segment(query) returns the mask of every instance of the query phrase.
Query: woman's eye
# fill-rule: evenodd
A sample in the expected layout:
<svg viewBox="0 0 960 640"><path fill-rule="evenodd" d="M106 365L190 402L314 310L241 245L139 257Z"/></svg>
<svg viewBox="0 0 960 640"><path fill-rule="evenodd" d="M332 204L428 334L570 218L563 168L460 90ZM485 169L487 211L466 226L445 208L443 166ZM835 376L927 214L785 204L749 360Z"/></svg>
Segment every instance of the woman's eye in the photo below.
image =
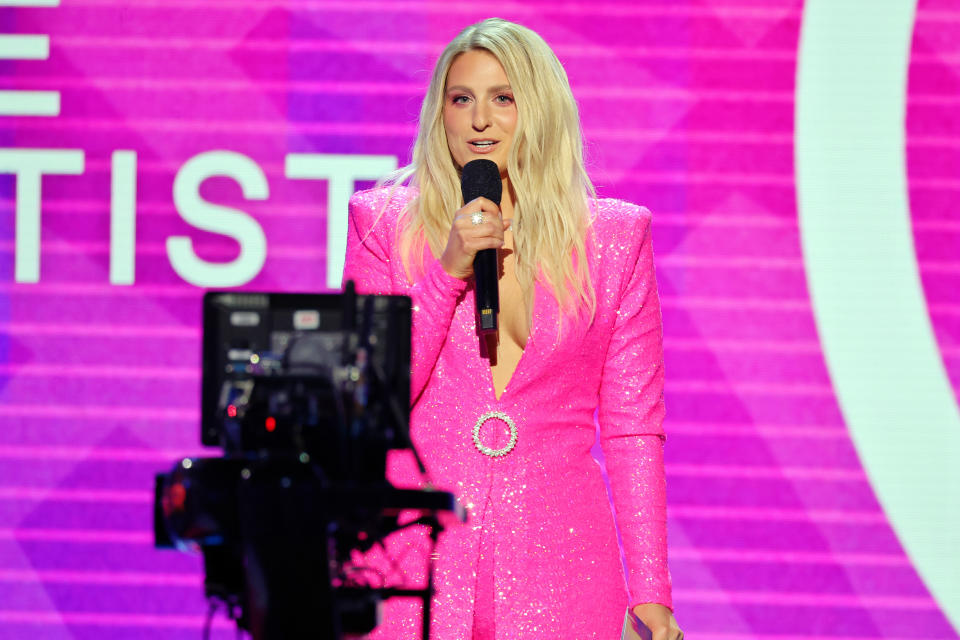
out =
<svg viewBox="0 0 960 640"><path fill-rule="evenodd" d="M509 104L513 102L513 97L505 94L500 94L495 99L497 103L504 104Z"/></svg>
<svg viewBox="0 0 960 640"><path fill-rule="evenodd" d="M464 95L459 95L461 96L456 96L451 100L455 104L464 104L468 101L468 97Z"/></svg>

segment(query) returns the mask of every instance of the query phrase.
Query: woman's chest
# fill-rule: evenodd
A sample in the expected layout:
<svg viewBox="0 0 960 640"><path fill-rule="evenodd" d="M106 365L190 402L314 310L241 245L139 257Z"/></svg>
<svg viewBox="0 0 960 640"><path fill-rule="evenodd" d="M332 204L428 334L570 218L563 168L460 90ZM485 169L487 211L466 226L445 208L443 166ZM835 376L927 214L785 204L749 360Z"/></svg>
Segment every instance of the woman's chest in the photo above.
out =
<svg viewBox="0 0 960 640"><path fill-rule="evenodd" d="M501 396L507 385L517 370L528 344L531 326L531 316L525 294L512 268L512 261L504 260L499 286L500 310L498 317L498 331L494 339L487 340L487 352L494 388L497 398Z"/></svg>

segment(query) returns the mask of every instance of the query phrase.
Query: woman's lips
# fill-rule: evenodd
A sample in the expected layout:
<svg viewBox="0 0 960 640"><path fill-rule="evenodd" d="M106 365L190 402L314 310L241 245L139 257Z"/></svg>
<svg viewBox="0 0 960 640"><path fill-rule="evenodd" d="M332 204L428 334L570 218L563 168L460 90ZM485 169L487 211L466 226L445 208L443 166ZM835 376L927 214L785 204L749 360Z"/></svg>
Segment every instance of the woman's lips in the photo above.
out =
<svg viewBox="0 0 960 640"><path fill-rule="evenodd" d="M494 141L490 144L479 145L473 142L468 142L468 145L474 153L483 154L491 152L499 143L498 141Z"/></svg>

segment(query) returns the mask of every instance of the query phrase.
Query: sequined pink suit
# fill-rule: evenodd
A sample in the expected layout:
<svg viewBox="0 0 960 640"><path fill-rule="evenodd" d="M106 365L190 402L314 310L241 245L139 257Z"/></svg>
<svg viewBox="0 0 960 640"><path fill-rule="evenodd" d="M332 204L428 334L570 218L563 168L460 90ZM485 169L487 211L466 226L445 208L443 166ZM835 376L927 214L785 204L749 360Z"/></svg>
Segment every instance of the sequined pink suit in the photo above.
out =
<svg viewBox="0 0 960 640"><path fill-rule="evenodd" d="M617 639L627 605L650 602L672 605L666 558L666 507L662 449L663 383L661 312L655 283L649 211L622 201L603 199L594 204L594 242L588 246L588 265L597 296L596 318L564 322L558 336L559 309L548 286L536 286L531 332L521 360L499 401L495 396L489 365L479 351L473 295L469 283L447 275L432 254L425 260L425 273L410 285L398 252L396 221L415 190L400 187L377 220L390 188L361 191L351 198L345 279L354 279L360 292L411 295L414 304L411 436L435 485L454 492L468 510L468 524L448 529L439 539L433 621L435 637L444 640L483 638L535 640L539 638ZM518 436L514 450L497 459L478 452L471 431L479 416L492 411L501 411L515 420ZM391 601L375 638L414 638L420 610L411 604ZM397 486L416 486L421 482L408 456L391 457L389 477ZM596 437L596 414L616 515L614 520L600 468L590 453ZM480 436L489 447L503 447L509 430L497 418L486 423ZM626 585L616 528L621 532L626 569ZM409 538L393 544L394 551L416 544Z"/></svg>

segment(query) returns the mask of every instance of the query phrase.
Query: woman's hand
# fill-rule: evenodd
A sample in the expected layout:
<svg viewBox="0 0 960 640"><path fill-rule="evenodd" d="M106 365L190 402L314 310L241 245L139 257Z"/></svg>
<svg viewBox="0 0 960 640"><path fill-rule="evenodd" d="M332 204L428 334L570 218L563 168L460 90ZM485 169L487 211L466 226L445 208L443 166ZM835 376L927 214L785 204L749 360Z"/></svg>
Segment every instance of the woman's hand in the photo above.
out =
<svg viewBox="0 0 960 640"><path fill-rule="evenodd" d="M473 260L479 250L502 247L504 243L504 232L510 225L510 221L503 221L499 207L493 201L480 197L471 201L456 212L446 247L440 259L443 269L450 275L464 280L473 274ZM477 213L482 215L483 223L474 225L473 219Z"/></svg>
<svg viewBox="0 0 960 640"><path fill-rule="evenodd" d="M683 640L683 634L669 608L660 604L651 603L638 605L633 608L633 612L651 631L653 640ZM640 636L628 636L628 638Z"/></svg>

